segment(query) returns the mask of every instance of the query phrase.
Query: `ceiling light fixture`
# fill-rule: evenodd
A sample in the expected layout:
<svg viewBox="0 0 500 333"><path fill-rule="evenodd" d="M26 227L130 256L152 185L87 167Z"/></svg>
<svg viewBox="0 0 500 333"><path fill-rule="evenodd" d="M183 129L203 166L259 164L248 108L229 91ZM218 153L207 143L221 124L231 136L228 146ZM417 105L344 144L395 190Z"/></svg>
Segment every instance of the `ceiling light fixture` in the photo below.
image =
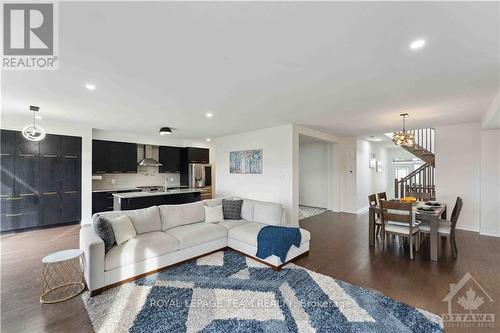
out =
<svg viewBox="0 0 500 333"><path fill-rule="evenodd" d="M408 113L401 113L400 116L402 118L403 126L402 131L395 132L393 135L393 141L396 145L413 146L414 144L414 136L412 132L406 130L405 121L406 118L409 117Z"/></svg>
<svg viewBox="0 0 500 333"><path fill-rule="evenodd" d="M209 142L211 141L211 138L206 138L206 141Z"/></svg>
<svg viewBox="0 0 500 333"><path fill-rule="evenodd" d="M96 86L94 84L88 83L84 86L87 88L87 89L92 91L96 89Z"/></svg>
<svg viewBox="0 0 500 333"><path fill-rule="evenodd" d="M45 130L39 126L36 125L36 119L35 112L39 112L39 108L38 106L34 106L30 105L30 111L33 112L33 123L34 124L25 126L22 130L22 134L27 140L34 141L40 141L44 139L46 135Z"/></svg>
<svg viewBox="0 0 500 333"><path fill-rule="evenodd" d="M163 127L159 130L159 134L162 135L168 135L172 134L172 131L170 127Z"/></svg>
<svg viewBox="0 0 500 333"><path fill-rule="evenodd" d="M426 40L424 39L419 39L412 41L409 47L411 48L409 49L415 50L419 49L425 46L426 44Z"/></svg>
<svg viewBox="0 0 500 333"><path fill-rule="evenodd" d="M213 116L213 114L209 112L207 113L206 114L207 119L208 118L212 118Z"/></svg>
<svg viewBox="0 0 500 333"><path fill-rule="evenodd" d="M42 116L41 115L37 115L36 114L35 119L42 119Z"/></svg>

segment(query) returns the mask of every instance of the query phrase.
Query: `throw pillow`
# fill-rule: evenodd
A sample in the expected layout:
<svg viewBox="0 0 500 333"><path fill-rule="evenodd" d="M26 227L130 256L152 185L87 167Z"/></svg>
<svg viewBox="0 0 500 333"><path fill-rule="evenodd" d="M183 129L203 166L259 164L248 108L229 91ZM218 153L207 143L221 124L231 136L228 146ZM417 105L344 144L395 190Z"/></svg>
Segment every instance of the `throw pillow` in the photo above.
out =
<svg viewBox="0 0 500 333"><path fill-rule="evenodd" d="M241 209L243 201L244 200L229 200L223 199L222 201L223 215L224 219L228 219L237 220L241 219Z"/></svg>
<svg viewBox="0 0 500 333"><path fill-rule="evenodd" d="M129 240L136 237L137 235L136 231L130 218L126 215L123 215L116 218L109 220L113 229L117 245L119 246Z"/></svg>
<svg viewBox="0 0 500 333"><path fill-rule="evenodd" d="M214 223L216 223L220 222L224 219L222 205L221 205L213 207L205 206L205 222Z"/></svg>
<svg viewBox="0 0 500 333"><path fill-rule="evenodd" d="M114 246L115 242L115 237L113 229L109 220L97 214L94 216L93 227L96 234L104 241L105 249L105 254Z"/></svg>

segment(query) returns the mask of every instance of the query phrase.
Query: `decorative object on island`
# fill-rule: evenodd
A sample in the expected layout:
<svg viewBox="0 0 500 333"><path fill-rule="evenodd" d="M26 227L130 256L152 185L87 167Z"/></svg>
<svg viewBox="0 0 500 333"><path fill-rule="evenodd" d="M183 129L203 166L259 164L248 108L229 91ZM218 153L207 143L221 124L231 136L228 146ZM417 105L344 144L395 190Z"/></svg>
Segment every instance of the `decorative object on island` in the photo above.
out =
<svg viewBox="0 0 500 333"><path fill-rule="evenodd" d="M413 133L410 132L406 130L405 124L405 120L408 116L409 117L408 113L401 113L400 116L401 117L403 122L403 126L402 131L395 132L393 136L393 141L396 145L413 146L415 141Z"/></svg>
<svg viewBox="0 0 500 333"><path fill-rule="evenodd" d="M370 153L369 156L369 168L373 169L376 168L376 158L375 153Z"/></svg>
<svg viewBox="0 0 500 333"><path fill-rule="evenodd" d="M25 126L22 130L22 133L25 138L31 141L40 141L44 139L46 135L45 130L41 127L37 125L36 124L36 119L35 112L39 112L39 108L40 107L31 105L30 107L30 111L33 112L33 124Z"/></svg>
<svg viewBox="0 0 500 333"><path fill-rule="evenodd" d="M381 161L378 161L377 159L376 164L376 172L381 173L382 171L382 165Z"/></svg>
<svg viewBox="0 0 500 333"><path fill-rule="evenodd" d="M235 151L230 153L230 173L247 174L262 174L263 156L263 149L255 149L257 150Z"/></svg>
<svg viewBox="0 0 500 333"><path fill-rule="evenodd" d="M164 135L168 135L172 134L172 131L170 127L163 127L159 130L159 134L163 136Z"/></svg>

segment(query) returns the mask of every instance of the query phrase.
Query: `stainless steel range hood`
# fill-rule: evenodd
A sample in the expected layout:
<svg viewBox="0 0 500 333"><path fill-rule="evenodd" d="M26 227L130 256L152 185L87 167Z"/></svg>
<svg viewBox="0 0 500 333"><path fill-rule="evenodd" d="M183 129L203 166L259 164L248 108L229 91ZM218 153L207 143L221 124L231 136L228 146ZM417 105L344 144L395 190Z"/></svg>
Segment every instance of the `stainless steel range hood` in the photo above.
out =
<svg viewBox="0 0 500 333"><path fill-rule="evenodd" d="M155 158L154 160L153 146L149 145L144 145L144 158L137 164L140 166L162 166L162 163L158 162Z"/></svg>

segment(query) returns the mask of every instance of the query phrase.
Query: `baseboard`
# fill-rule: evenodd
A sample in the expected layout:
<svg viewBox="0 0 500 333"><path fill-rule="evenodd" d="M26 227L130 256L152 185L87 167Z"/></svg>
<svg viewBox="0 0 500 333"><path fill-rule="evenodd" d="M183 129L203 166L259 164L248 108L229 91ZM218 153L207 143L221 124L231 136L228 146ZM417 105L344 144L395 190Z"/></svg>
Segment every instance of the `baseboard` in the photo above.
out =
<svg viewBox="0 0 500 333"><path fill-rule="evenodd" d="M369 211L369 206L366 206L362 208L357 210L356 214L358 215L366 213Z"/></svg>
<svg viewBox="0 0 500 333"><path fill-rule="evenodd" d="M480 233L479 231L480 235L484 236L499 237L500 237L500 231L499 233L495 233L485 232L480 231Z"/></svg>
<svg viewBox="0 0 500 333"><path fill-rule="evenodd" d="M458 225L457 224L456 229L466 231L476 232L478 233L480 232L479 228L475 226L462 225Z"/></svg>

